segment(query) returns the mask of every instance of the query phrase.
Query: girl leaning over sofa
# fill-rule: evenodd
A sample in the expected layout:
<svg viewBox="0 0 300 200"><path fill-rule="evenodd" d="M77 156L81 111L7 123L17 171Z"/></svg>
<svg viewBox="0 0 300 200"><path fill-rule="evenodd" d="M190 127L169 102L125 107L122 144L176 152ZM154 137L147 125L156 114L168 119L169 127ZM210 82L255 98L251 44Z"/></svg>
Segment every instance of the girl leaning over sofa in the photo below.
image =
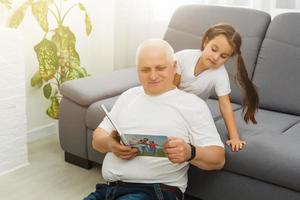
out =
<svg viewBox="0 0 300 200"><path fill-rule="evenodd" d="M255 113L258 107L259 99L255 86L248 77L248 75L240 49L242 41L240 34L229 24L216 24L208 29L205 33L202 40L201 50L195 49L188 49L180 51L176 53L177 67L177 73L174 81L178 88L188 92L196 94L205 100L211 95L214 89L218 97L219 107L228 131L228 139L225 143L231 147L231 151L240 151L246 144L246 142L240 138L237 128L235 119L230 100L229 93L231 92L228 74L225 68L224 64L230 57L237 56L237 70L236 79L238 83L244 91L245 96L243 102L243 109L244 119L247 124L250 121L256 125Z"/></svg>

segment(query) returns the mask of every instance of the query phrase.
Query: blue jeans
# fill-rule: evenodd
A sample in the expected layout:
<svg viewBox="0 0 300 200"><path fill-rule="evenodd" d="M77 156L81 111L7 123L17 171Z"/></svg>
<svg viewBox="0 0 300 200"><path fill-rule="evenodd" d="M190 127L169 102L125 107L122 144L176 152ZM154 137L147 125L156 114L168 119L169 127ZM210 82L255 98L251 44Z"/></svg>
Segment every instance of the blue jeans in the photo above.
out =
<svg viewBox="0 0 300 200"><path fill-rule="evenodd" d="M96 187L96 191L87 196L84 200L177 200L176 195L173 193L168 191L164 191L161 189L159 184L140 184L133 186L135 187L124 185L122 185L110 186L106 184L97 184Z"/></svg>

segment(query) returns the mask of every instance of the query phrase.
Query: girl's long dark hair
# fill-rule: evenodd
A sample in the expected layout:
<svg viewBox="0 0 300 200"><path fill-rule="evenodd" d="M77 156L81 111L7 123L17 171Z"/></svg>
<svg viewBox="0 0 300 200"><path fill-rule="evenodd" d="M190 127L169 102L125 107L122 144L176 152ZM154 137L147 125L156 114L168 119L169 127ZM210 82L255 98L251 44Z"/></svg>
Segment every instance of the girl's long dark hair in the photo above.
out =
<svg viewBox="0 0 300 200"><path fill-rule="evenodd" d="M223 23L221 24L217 24L209 28L205 33L202 40L201 50L203 51L206 43L213 39L217 36L222 34L226 37L228 41L234 49L233 53L230 57L237 55L237 72L235 76L237 82L242 88L244 92L243 107L244 120L247 124L251 120L255 125L257 122L255 118L255 114L259 105L259 99L256 87L249 78L241 52L240 48L242 43L242 40L240 35L232 26L228 24Z"/></svg>

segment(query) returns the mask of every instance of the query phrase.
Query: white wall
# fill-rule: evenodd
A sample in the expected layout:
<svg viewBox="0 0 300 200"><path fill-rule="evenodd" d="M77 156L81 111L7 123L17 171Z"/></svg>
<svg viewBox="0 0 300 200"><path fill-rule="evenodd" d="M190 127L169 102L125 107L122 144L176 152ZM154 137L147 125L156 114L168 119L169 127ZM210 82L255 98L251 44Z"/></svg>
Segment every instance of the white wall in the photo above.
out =
<svg viewBox="0 0 300 200"><path fill-rule="evenodd" d="M25 68L23 50L20 46L23 41L22 34L18 31L0 27L0 175L9 171L28 164L27 153L26 121L25 104L25 89L24 78L25 80L24 72Z"/></svg>
<svg viewBox="0 0 300 200"><path fill-rule="evenodd" d="M91 34L88 38L85 33L84 14L77 8L71 11L65 20L65 24L68 25L76 36L77 42L77 50L80 56L82 66L86 68L91 75L113 70L114 25L114 0L94 0L84 1L80 1L84 4L91 18L93 29ZM27 117L27 123L29 139L35 138L39 135L43 135L53 133L56 129L57 121L49 118L45 113L49 105L49 101L44 98L41 89L32 88L30 84L30 80L32 76L38 69L38 62L33 47L35 45L42 39L43 33L36 21L32 16L31 12L29 9L22 23L19 28L23 33L25 40L25 63L26 67L25 72L26 101ZM4 24L8 14L5 13L0 15L0 22ZM13 7L23 2L23 0L15 0ZM67 4L72 5L78 1L68 1ZM50 28L53 24L53 20L50 20Z"/></svg>
<svg viewBox="0 0 300 200"><path fill-rule="evenodd" d="M157 0L115 0L115 34L114 57L115 69L127 68L135 66L135 55L136 49L140 43L146 39L155 37L156 38L162 38L165 31L166 26L166 22L162 23L156 20L157 8L153 5L159 1ZM165 4L165 3L161 1L161 4Z"/></svg>

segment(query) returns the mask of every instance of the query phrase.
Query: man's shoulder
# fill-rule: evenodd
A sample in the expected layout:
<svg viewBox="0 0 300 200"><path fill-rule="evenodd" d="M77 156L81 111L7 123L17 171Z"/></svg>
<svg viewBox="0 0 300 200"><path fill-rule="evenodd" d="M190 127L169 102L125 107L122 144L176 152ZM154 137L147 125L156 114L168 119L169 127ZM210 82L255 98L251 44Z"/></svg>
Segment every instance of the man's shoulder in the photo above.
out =
<svg viewBox="0 0 300 200"><path fill-rule="evenodd" d="M177 102L184 103L188 105L192 105L190 106L197 105L206 105L206 103L203 99L196 95L191 93L186 92L182 90L178 90L177 101Z"/></svg>
<svg viewBox="0 0 300 200"><path fill-rule="evenodd" d="M135 86L137 87L133 87L128 89L121 94L123 95L131 95L143 93L143 87L141 86Z"/></svg>
<svg viewBox="0 0 300 200"><path fill-rule="evenodd" d="M142 87L143 86L135 86L137 87L130 88L123 92L120 96L120 98L131 98L135 96L137 96L144 93L144 91Z"/></svg>
<svg viewBox="0 0 300 200"><path fill-rule="evenodd" d="M194 94L189 93L180 90L177 94L176 98L174 98L174 101L170 102L170 105L176 109L186 120L189 124L193 126L198 123L199 123L199 119L206 118L210 118L212 117L210 111L206 102L202 99Z"/></svg>

